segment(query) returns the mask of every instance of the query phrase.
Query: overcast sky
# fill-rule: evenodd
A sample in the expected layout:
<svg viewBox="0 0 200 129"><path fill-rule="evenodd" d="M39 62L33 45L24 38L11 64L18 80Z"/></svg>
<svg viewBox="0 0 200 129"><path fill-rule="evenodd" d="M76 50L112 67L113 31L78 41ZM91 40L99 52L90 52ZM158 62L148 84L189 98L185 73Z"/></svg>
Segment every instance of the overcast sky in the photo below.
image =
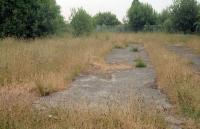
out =
<svg viewBox="0 0 200 129"><path fill-rule="evenodd" d="M64 16L67 20L71 13L71 9L74 8L83 7L89 14L94 15L99 12L111 11L112 13L116 14L119 19L122 20L126 15L126 13L129 7L130 7L133 0L56 0L58 5L60 5L63 16ZM171 4L173 0L141 0L139 1L151 4L156 11L160 12Z"/></svg>

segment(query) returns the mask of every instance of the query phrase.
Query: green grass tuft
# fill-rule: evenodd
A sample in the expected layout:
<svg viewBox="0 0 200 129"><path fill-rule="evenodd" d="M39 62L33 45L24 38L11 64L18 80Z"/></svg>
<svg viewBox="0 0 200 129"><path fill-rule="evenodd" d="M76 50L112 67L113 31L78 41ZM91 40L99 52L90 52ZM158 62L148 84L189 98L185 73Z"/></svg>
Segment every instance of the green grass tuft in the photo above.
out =
<svg viewBox="0 0 200 129"><path fill-rule="evenodd" d="M138 48L134 47L130 49L132 50L130 51L134 52L138 52L139 51Z"/></svg>
<svg viewBox="0 0 200 129"><path fill-rule="evenodd" d="M115 48L118 49L122 49L125 48L121 45L115 45Z"/></svg>
<svg viewBox="0 0 200 129"><path fill-rule="evenodd" d="M143 60L141 59L137 59L136 61L135 59L136 65L134 65L138 68L143 68L147 67L147 66Z"/></svg>

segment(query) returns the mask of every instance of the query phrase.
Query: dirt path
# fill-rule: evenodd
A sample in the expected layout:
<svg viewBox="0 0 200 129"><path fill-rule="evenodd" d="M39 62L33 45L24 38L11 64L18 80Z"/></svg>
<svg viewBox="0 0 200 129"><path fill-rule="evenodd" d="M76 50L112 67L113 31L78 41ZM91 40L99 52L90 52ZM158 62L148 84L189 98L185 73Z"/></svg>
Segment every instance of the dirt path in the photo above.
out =
<svg viewBox="0 0 200 129"><path fill-rule="evenodd" d="M94 107L102 107L107 106L108 103L116 102L122 105L128 103L130 96L140 100L144 103L145 107L150 109L155 108L162 113L166 120L169 124L170 128L175 129L182 129L178 126L182 123L174 117L170 115L170 110L172 107L167 100L167 97L163 94L156 88L156 84L155 82L156 78L154 70L151 64L147 54L144 50L143 46L139 45L132 45L127 48L123 49L114 49L106 58L106 62L110 64L119 64L123 63L124 64L133 65L135 60L139 58L143 59L148 66L145 68L133 68L117 70L113 70L105 74L96 74L92 73L88 74L83 74L76 78L72 84L70 89L55 93L49 96L40 98L35 104L40 107L44 106L45 107L55 107L62 106L77 105L81 106L83 102L87 104L89 108ZM134 52L130 51L133 46L139 48L139 52Z"/></svg>
<svg viewBox="0 0 200 129"><path fill-rule="evenodd" d="M172 45L168 46L168 49L172 51L182 57L187 59L192 63L190 63L193 68L197 71L200 72L200 56L194 53L194 52L195 51L190 48L184 46L180 44L174 44L176 45Z"/></svg>

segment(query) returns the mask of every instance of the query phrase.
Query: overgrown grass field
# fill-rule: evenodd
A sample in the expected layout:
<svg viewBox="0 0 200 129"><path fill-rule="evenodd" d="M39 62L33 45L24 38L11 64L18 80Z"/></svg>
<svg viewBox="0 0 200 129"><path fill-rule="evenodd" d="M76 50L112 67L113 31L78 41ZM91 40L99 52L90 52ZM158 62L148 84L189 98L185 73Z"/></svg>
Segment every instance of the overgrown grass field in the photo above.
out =
<svg viewBox="0 0 200 129"><path fill-rule="evenodd" d="M143 43L147 51L155 68L157 76L157 82L160 89L167 94L171 102L176 106L175 111L178 115L186 117L187 121L185 128L190 128L197 129L200 127L199 123L200 119L200 76L194 73L187 60L180 57L167 49L165 45L179 43L194 48L194 51L198 53L200 50L200 44L199 46L200 37L197 36L173 34L155 33L151 34L147 33L97 33L88 37L74 38L68 35L61 37L50 37L45 39L27 40L19 40L8 38L0 41L0 125L0 129L12 129L53 128L71 128L102 129L131 129L135 128L140 129L159 129L166 128L165 122L159 116L157 113L151 114L141 109L138 103L130 104L132 106L127 106L127 109L116 109L116 105L112 107L110 112L101 114L101 112L87 111L64 111L61 109L53 109L43 114L31 109L32 102L39 96L49 95L50 93L58 91L70 86L70 82L80 73L86 70L89 66L95 62L103 62L105 55L114 47L122 48L131 43ZM53 114L54 118L48 115Z"/></svg>

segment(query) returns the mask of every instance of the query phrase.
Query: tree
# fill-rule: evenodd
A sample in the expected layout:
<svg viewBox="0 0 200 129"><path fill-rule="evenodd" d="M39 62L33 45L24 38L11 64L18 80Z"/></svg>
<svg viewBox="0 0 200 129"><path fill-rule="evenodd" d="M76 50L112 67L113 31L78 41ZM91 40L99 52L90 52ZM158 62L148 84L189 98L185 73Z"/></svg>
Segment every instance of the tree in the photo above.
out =
<svg viewBox="0 0 200 129"><path fill-rule="evenodd" d="M156 20L157 18L156 14L154 10L151 5L141 3L137 0L134 0L131 7L128 11L129 24L132 30L137 31L143 30L145 25L152 26L150 25L154 25L156 24Z"/></svg>
<svg viewBox="0 0 200 129"><path fill-rule="evenodd" d="M58 4L57 6L55 0L4 0L0 0L0 36L2 37L6 37L11 36L21 38L32 38L44 36L51 34L55 34L65 23L63 18L60 14L60 10Z"/></svg>
<svg viewBox="0 0 200 129"><path fill-rule="evenodd" d="M72 17L71 21L70 25L71 24L73 28L73 32L74 36L76 36L87 35L91 33L94 27L93 19L92 18L84 9L80 8L78 10L74 9L72 10L72 14L71 18Z"/></svg>
<svg viewBox="0 0 200 129"><path fill-rule="evenodd" d="M173 26L171 12L171 8L170 7L166 9L165 9L161 12L162 13L158 15L158 23L161 27L161 30L167 32L173 32L174 30L173 29L174 27Z"/></svg>
<svg viewBox="0 0 200 129"><path fill-rule="evenodd" d="M132 5L133 6L139 3L139 0L133 0Z"/></svg>
<svg viewBox="0 0 200 129"><path fill-rule="evenodd" d="M195 25L196 29L195 27L197 33L198 32L199 34L200 30L200 4L198 5L199 11L198 10L197 22L196 20Z"/></svg>
<svg viewBox="0 0 200 129"><path fill-rule="evenodd" d="M158 20L158 24L162 24L163 23L170 18L171 18L171 15L170 8L167 8L163 10L158 16L159 17Z"/></svg>
<svg viewBox="0 0 200 129"><path fill-rule="evenodd" d="M195 24L196 20L197 22L198 12L198 5L196 0L175 0L173 5L172 8L172 21L174 25L174 27L177 31L181 31L185 33L188 32L194 32L196 27Z"/></svg>
<svg viewBox="0 0 200 129"><path fill-rule="evenodd" d="M171 19L172 18L169 18L165 20L162 25L163 27L163 31L168 32L174 32L173 23Z"/></svg>
<svg viewBox="0 0 200 129"><path fill-rule="evenodd" d="M121 24L120 23L120 22L117 18L115 14L113 14L110 12L106 12L102 13L99 13L94 16L94 18L96 25L102 25L113 26Z"/></svg>

